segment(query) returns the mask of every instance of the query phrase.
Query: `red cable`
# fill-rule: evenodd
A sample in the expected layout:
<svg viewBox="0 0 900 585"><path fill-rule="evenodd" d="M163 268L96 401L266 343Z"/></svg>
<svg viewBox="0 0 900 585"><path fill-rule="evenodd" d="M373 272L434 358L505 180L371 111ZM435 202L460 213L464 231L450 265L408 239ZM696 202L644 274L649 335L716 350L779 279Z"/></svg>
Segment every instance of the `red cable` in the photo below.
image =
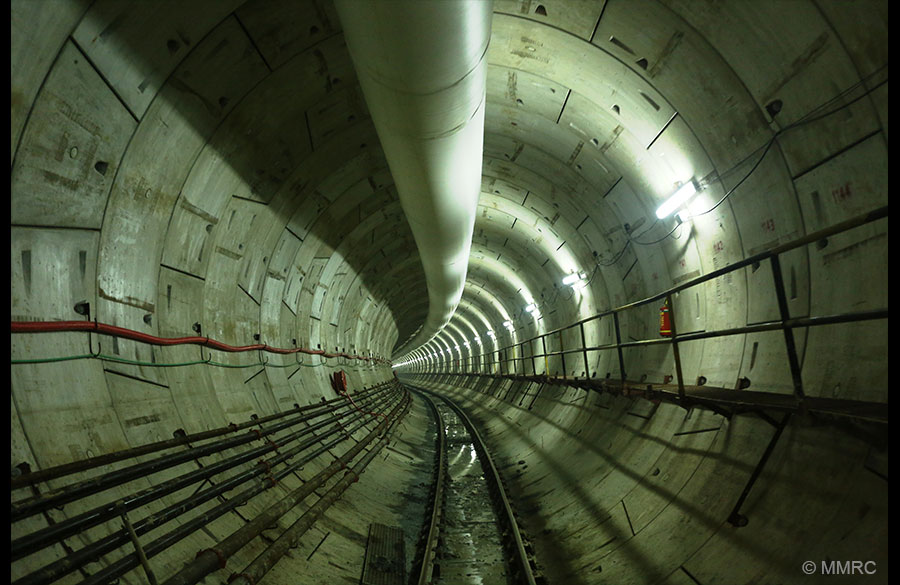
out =
<svg viewBox="0 0 900 585"><path fill-rule="evenodd" d="M381 413L370 412L362 410L353 400L348 393L344 392L340 392L341 395L347 398L355 409L361 413L366 414L373 416L381 416L387 420L387 416L385 414Z"/></svg>
<svg viewBox="0 0 900 585"><path fill-rule="evenodd" d="M102 323L86 321L62 321L40 322L11 321L11 333L36 333L85 331L99 333L161 346L185 345L183 344L200 345L226 352L242 352L258 350L282 354L302 353L309 355L319 355L326 358L340 357L368 361L387 362L381 358L349 355L344 353L330 354L320 350L314 350L303 348L275 348L262 344L257 344L245 346L233 346L205 337L197 337L163 338L116 326Z"/></svg>

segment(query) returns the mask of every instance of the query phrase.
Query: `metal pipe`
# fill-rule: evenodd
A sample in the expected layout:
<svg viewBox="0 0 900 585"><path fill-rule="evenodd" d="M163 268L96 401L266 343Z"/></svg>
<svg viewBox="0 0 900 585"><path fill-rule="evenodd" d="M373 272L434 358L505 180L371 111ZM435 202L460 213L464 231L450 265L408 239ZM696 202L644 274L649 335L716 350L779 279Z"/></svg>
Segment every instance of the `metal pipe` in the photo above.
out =
<svg viewBox="0 0 900 585"><path fill-rule="evenodd" d="M227 491L249 480L243 476L252 475L249 479L255 479L249 488L233 496L227 501L182 524L177 528L158 538L144 547L146 557L152 557L219 517L243 504L256 495L272 487L280 480L336 445L346 440L346 436L331 440L280 471L259 479L264 467L268 473L272 466L279 463L320 440L321 436L306 442L303 446L284 453L269 462L260 462L255 469L183 500L143 519L135 524L135 530L138 535L146 533L161 526L170 520ZM15 585L49 583L127 542L127 538L120 532L108 536L16 581ZM133 556L129 555L89 577L83 584L106 583L138 566L138 560ZM352 428L351 433L374 421L359 413L354 419L365 419ZM393 398L385 397L383 402L394 402ZM335 433L341 429L334 429Z"/></svg>
<svg viewBox="0 0 900 585"><path fill-rule="evenodd" d="M281 560L288 550L296 546L298 541L314 524L331 505L338 500L350 485L358 480L359 476L388 442L390 437L385 435L367 452L361 460L345 473L343 477L309 508L297 520L230 582L236 585L255 585L273 567Z"/></svg>
<svg viewBox="0 0 900 585"><path fill-rule="evenodd" d="M338 397L321 403L312 404L273 414L254 420L182 436L137 447L105 454L82 460L30 472L10 479L10 489L14 490L86 470L151 453L220 436L291 415L305 412L343 401L344 397ZM366 395L392 382L386 382L376 385L361 394Z"/></svg>
<svg viewBox="0 0 900 585"><path fill-rule="evenodd" d="M373 421L366 418L364 414L356 414L349 422L366 419L348 429L338 428L331 429L325 434L319 435L268 461L259 461L253 468L188 497L142 519L135 524L134 529L138 536L159 528L173 519L213 499L270 471L275 466L285 462L314 444L344 431L351 434ZM119 531L90 544L17 580L13 585L46 585L116 549L128 541L123 531ZM270 477L258 481L248 489L232 497L229 501L217 507L223 514L269 488L286 476L292 473L324 452L348 439L344 436L324 443L319 448L307 454L283 469L272 474L273 482L265 482ZM132 567L123 565L116 565L116 570L121 569L121 575ZM178 541L167 538L167 543ZM390 398L385 398L384 403L390 402ZM190 532L182 532L184 537ZM206 523L213 518L206 518Z"/></svg>
<svg viewBox="0 0 900 585"><path fill-rule="evenodd" d="M342 469L380 434L389 432L405 414L411 400L407 393L406 398L392 410L388 419L383 420L362 440L310 480L259 514L252 520L213 547L199 552L194 560L187 564L183 569L166 581L163 585L193 585L209 574L225 566L228 559L256 537L278 519L321 486L331 477Z"/></svg>
<svg viewBox="0 0 900 585"><path fill-rule="evenodd" d="M268 452L273 451L312 433L318 429L335 423L334 419L328 419L281 438L278 443L272 443L244 452L138 492L116 502L111 502L97 507L19 538L11 542L11 559L16 560L52 544L59 540L80 532L110 519L120 513L121 509L130 510L149 503L199 481L204 480L242 464ZM317 442L323 437L315 436L309 444ZM332 431L337 432L343 430L339 423ZM353 413L352 409L348 408L346 414ZM381 400L377 403L382 403L387 400Z"/></svg>
<svg viewBox="0 0 900 585"><path fill-rule="evenodd" d="M487 57L491 28L492 2L485 0L430 2L399 0L392 2L372 2L368 0L336 0L336 7L365 99L398 190L398 196L416 242L422 262L428 291L429 309L426 319L409 340L402 341L395 349L393 357L412 351L431 340L449 322L462 296L481 184Z"/></svg>
<svg viewBox="0 0 900 585"><path fill-rule="evenodd" d="M310 419L329 413L333 408L325 408L320 412L311 413L287 420L262 431L252 430L243 435L225 439L177 453L163 456L152 461L140 463L87 480L66 486L55 491L11 503L11 521L17 521L30 516L145 476L198 458L239 446L275 433Z"/></svg>

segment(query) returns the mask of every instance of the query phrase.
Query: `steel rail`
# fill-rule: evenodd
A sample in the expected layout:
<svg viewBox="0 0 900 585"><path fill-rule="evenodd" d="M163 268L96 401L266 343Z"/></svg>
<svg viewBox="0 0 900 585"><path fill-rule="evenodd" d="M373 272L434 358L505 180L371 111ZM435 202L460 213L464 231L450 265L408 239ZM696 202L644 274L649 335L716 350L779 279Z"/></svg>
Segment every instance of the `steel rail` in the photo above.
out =
<svg viewBox="0 0 900 585"><path fill-rule="evenodd" d="M437 425L438 432L436 440L436 465L431 513L422 550L421 564L417 581L418 585L427 585L431 583L437 552L436 550L440 533L440 527L444 514L443 506L444 500L444 488L447 474L446 447L446 436L443 418L433 401L426 395L416 391L416 393L424 399L432 411Z"/></svg>
<svg viewBox="0 0 900 585"><path fill-rule="evenodd" d="M124 511L136 509L198 482L203 481L274 450L275 451L309 434L313 434L313 438L299 444L272 460L276 463L287 454L294 454L317 443L325 437L345 430L339 421L332 418L313 424L287 436L280 438L278 443L267 444L171 479L123 498L99 506L21 537L11 542L11 560L17 560L68 537L109 520L113 519ZM379 407L391 400L389 396L378 398L372 398ZM354 415L351 421L367 415L363 413L355 414L351 408L341 415ZM334 424L324 435L315 435L315 431Z"/></svg>
<svg viewBox="0 0 900 585"><path fill-rule="evenodd" d="M434 396L445 402L457 415L466 427L473 441L474 446L483 467L490 491L493 492L495 503L499 509L497 513L498 521L504 525L502 531L507 538L509 560L511 570L515 573L519 583L530 585L537 585L532 565L525 547L525 543L504 487L502 479L481 435L464 410L453 401L445 396L439 396L432 392L423 388L403 383L422 392L430 401Z"/></svg>

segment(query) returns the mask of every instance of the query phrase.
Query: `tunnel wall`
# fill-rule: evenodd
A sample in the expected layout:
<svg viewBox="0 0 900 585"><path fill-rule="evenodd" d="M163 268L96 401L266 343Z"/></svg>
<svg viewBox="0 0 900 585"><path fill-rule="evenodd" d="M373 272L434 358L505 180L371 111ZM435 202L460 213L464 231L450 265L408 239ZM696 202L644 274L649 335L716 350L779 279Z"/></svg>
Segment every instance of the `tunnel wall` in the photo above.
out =
<svg viewBox="0 0 900 585"><path fill-rule="evenodd" d="M384 282L372 278L390 270L390 260L417 258L346 50L333 8L312 3L257 4L240 10L240 2L160 3L76 2L15 2L12 6L12 89L11 316L14 321L94 320L160 337L201 336L238 346L260 343L279 348L302 348L369 357L388 357L398 334ZM227 353L194 346L160 347L103 335L56 333L12 336L13 361L101 354L113 358L14 364L11 377L11 464L40 469L172 437L175 430L193 433L335 397L328 378L334 370L346 370L352 392L392 378L388 363L261 352ZM222 536L238 526L230 515L209 526L213 535ZM15 526L13 535L45 526L49 519L37 516ZM32 568L65 554L57 546L31 558ZM119 527L110 522L80 537L81 545ZM177 549L162 556L161 566L178 568L184 556ZM196 551L215 541L196 534L182 545ZM58 520L87 509L78 502L50 515ZM149 480L159 483L189 469L182 466ZM89 303L90 316L76 314L75 304ZM124 486L107 492L113 499L130 493Z"/></svg>

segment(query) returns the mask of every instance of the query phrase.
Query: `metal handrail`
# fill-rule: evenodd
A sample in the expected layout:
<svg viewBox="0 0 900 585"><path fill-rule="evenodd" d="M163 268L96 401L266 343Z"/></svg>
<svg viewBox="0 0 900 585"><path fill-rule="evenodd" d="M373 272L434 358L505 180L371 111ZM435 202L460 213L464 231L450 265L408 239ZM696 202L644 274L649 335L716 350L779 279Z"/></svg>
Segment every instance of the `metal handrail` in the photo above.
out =
<svg viewBox="0 0 900 585"><path fill-rule="evenodd" d="M886 217L889 209L886 205L789 242L758 253L645 298L601 312L573 323L491 351L469 356L461 364L455 359L457 373L464 373L464 367L472 373L476 362L493 374L496 366L500 375L518 374L518 363L522 362L522 375L527 375L527 361L531 362L532 376L538 376L536 358L544 358L544 376L549 375L547 361L551 357L560 357L564 365L565 355L581 353L584 361L584 377L591 378L588 353L617 349L622 382L626 379L623 348L672 344L680 399L684 397L684 383L678 347L679 343L726 336L777 330L784 332L792 376L795 397L801 404L804 398L799 363L793 337L793 329L798 328L888 318L888 308L812 317L790 318L781 274L779 256L787 252ZM780 317L776 320L725 329L679 334L675 328L674 295L688 289L749 266L757 265L767 259L771 263ZM672 334L666 338L629 341L622 341L619 325L619 313L667 299L671 314ZM587 347L584 329L585 324L610 316L614 319L615 343ZM581 346L565 349L562 345L563 333L580 327ZM560 350L547 352L546 339L555 335L560 336ZM535 353L533 343L541 339L541 353ZM526 344L530 355L525 355ZM563 379L567 377L564 366Z"/></svg>

